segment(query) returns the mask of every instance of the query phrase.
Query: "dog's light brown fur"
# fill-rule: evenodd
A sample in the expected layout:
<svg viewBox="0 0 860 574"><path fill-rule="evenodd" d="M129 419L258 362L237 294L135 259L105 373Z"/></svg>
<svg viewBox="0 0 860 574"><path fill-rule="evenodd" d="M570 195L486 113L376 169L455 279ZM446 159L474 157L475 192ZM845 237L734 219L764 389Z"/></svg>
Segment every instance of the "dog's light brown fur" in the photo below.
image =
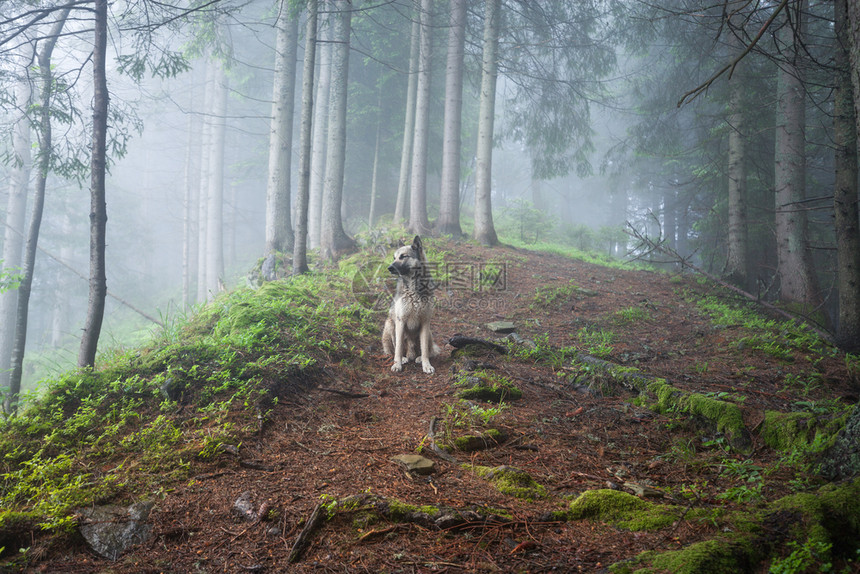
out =
<svg viewBox="0 0 860 574"><path fill-rule="evenodd" d="M393 262L387 269L398 277L397 289L385 323L382 338L383 349L386 355L393 355L394 361L391 370L395 372L402 371L404 363L414 359L416 363L421 363L424 373L433 374L435 369L430 362L430 358L437 356L441 349L433 342L430 326L434 305L433 287L420 237L416 236L411 245L398 248L395 252Z"/></svg>

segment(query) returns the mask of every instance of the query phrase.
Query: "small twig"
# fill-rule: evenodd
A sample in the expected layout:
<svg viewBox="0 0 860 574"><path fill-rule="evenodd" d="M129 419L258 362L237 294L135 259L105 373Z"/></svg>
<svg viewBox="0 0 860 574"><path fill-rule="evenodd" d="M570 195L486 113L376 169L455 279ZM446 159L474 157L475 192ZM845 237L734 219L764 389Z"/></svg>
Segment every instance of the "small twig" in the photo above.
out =
<svg viewBox="0 0 860 574"><path fill-rule="evenodd" d="M318 503L314 509L292 547L288 560L289 563L294 563L298 561L308 543L309 538L317 528L322 521L323 514L321 511L324 503Z"/></svg>
<svg viewBox="0 0 860 574"><path fill-rule="evenodd" d="M321 387L317 387L318 390L336 394L349 398L365 398L371 396L366 393L356 393L338 390L336 389Z"/></svg>
<svg viewBox="0 0 860 574"><path fill-rule="evenodd" d="M434 453L443 459L454 464L458 464L458 460L446 452L437 445L435 441L435 429L437 421L437 417L433 416L430 421L428 432L428 437L430 441L430 446Z"/></svg>

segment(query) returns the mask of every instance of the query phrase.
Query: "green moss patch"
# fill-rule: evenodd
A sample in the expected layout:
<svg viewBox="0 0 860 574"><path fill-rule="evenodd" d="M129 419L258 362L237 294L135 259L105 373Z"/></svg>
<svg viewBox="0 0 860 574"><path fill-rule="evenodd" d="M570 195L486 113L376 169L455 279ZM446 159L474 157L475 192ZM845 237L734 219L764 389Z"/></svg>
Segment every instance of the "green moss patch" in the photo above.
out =
<svg viewBox="0 0 860 574"><path fill-rule="evenodd" d="M519 498L529 500L548 498L548 493L545 487L536 482L528 473L520 469L509 466L492 467L465 465L463 466L474 470L478 475L492 483L496 489L505 494Z"/></svg>
<svg viewBox="0 0 860 574"><path fill-rule="evenodd" d="M769 447L781 451L822 451L832 444L839 430L843 426L847 415L835 418L823 418L813 413L805 412L784 413L775 411L766 411L765 418L760 431L760 436Z"/></svg>
<svg viewBox="0 0 860 574"><path fill-rule="evenodd" d="M454 383L458 386L468 387L458 391L457 396L462 399L498 403L505 401L518 400L522 398L522 391L518 388L507 378L492 372L484 371L478 371L468 374Z"/></svg>
<svg viewBox="0 0 860 574"><path fill-rule="evenodd" d="M578 520L587 519L610 523L618 527L633 531L656 530L670 525L679 518L681 512L677 507L660 505L646 501L625 492L608 489L600 489L585 491L571 503L565 517L570 520Z"/></svg>
<svg viewBox="0 0 860 574"><path fill-rule="evenodd" d="M647 384L647 390L655 395L657 400L654 408L660 412L682 412L699 417L715 427L716 431L725 435L736 450L747 451L751 445L750 435L744 424L740 408L734 403L716 399L696 393L689 393L672 386L659 378Z"/></svg>
<svg viewBox="0 0 860 574"><path fill-rule="evenodd" d="M816 549L816 560L822 564L829 563L834 556L853 558L860 549L860 478L840 485L828 484L817 491L788 496L778 500L764 508L746 512L735 512L723 517L730 521L726 529L732 533L694 544L681 550L664 552L645 552L633 559L612 566L609 570L619 573L643 573L658 572L720 574L725 572L762 571L762 566L779 561L784 549L803 547ZM634 509L639 505L631 501L621 506ZM582 504L586 510L601 506L597 504ZM633 569L640 564L647 564L643 568Z"/></svg>

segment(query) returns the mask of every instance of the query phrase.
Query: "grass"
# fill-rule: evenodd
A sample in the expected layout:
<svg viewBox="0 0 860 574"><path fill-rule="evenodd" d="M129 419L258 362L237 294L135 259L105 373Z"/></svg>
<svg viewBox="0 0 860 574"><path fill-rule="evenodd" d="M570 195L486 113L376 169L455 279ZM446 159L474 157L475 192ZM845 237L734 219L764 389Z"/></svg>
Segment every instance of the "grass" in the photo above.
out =
<svg viewBox="0 0 860 574"><path fill-rule="evenodd" d="M39 391L26 394L19 414L0 421L0 450L4 463L0 477L0 522L12 513L33 512L43 529L62 529L72 524L74 508L130 493L161 488L166 482L187 478L192 460L212 458L223 444L237 444L256 430L278 399L281 384L301 385L304 373L321 362L336 361L340 358L362 356L355 346L364 336L376 335L370 311L348 296L348 278L343 274L309 275L268 283L257 290L246 288L222 295L187 319L171 322L146 345L133 351L115 352L104 358L101 369L71 371L45 381Z"/></svg>

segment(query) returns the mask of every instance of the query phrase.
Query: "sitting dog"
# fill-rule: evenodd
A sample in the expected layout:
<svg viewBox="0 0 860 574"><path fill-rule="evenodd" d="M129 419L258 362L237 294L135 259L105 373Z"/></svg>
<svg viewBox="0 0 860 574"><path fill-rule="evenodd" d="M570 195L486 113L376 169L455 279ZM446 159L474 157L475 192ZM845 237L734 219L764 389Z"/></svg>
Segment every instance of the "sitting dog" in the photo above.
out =
<svg viewBox="0 0 860 574"><path fill-rule="evenodd" d="M420 362L425 373L431 374L436 372L429 359L438 355L441 350L433 341L430 329L430 322L434 307L433 285L420 237L416 235L411 245L404 245L395 250L393 263L388 267L389 272L397 276L397 289L386 320L382 337L383 349L386 355L393 355L394 361L391 370L395 372L402 371L404 363L413 359L416 363Z"/></svg>

